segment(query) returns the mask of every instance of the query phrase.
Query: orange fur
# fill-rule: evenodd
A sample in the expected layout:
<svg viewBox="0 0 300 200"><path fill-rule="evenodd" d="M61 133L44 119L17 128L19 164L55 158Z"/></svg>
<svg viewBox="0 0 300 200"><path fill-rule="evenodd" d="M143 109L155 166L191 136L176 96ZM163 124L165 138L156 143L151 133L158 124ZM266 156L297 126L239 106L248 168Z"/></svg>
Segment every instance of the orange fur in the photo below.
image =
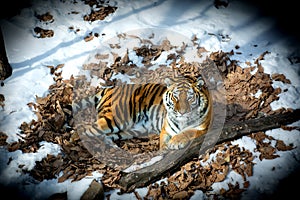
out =
<svg viewBox="0 0 300 200"><path fill-rule="evenodd" d="M139 136L147 132L160 134L160 149L178 149L186 147L193 139L200 137L208 131L212 118L212 102L210 94L203 80L199 77L197 80L185 77L180 79L176 79L170 84L165 85L150 83L143 85L134 85L130 84L119 87L107 88L101 89L95 96L94 102L97 110L97 128L85 131L94 135L105 135L113 140L120 139L126 139ZM74 106L74 108L81 108L85 105L91 105L82 103ZM142 129L136 129L135 124L142 124Z"/></svg>

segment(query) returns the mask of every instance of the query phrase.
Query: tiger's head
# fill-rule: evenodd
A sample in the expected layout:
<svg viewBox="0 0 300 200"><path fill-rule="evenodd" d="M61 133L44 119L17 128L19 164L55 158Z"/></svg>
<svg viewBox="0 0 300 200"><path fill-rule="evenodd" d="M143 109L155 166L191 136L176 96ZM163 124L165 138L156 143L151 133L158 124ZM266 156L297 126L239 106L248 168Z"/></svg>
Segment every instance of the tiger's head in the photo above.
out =
<svg viewBox="0 0 300 200"><path fill-rule="evenodd" d="M197 124L201 123L201 120L207 115L211 108L211 103L209 91L204 81L201 76L196 79L188 77L183 77L177 78L173 80L169 79L166 79L167 89L163 97L163 102L166 109L169 119L180 124L186 124L183 126L190 126L196 123Z"/></svg>

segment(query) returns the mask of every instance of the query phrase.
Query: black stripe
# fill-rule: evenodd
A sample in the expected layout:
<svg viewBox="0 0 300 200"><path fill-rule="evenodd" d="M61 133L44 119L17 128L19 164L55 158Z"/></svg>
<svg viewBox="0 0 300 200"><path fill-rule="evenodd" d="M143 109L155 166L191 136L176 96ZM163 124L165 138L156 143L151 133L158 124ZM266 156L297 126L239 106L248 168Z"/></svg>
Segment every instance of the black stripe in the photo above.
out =
<svg viewBox="0 0 300 200"><path fill-rule="evenodd" d="M123 88L118 88L121 90L119 90L120 92L115 95L119 95L119 97L120 101L117 101L118 107L116 104L116 115L118 115L114 117L117 117L119 120L120 118L120 123L123 123L123 126L128 125L128 120L130 117L129 115L128 117L128 112L130 112L130 106L128 109L127 104L128 101L127 101L129 90L130 88L128 86Z"/></svg>
<svg viewBox="0 0 300 200"><path fill-rule="evenodd" d="M133 114L137 115L137 121L134 121L134 123L139 122L141 120L142 114L141 116L142 110L142 106L144 99L144 93L143 95L138 98L140 99L135 99L135 105L136 103L137 105L138 111L134 110L137 111ZM135 96L135 98L140 94L141 94L141 90L145 88L144 85L141 85L141 86L137 88L134 92Z"/></svg>
<svg viewBox="0 0 300 200"><path fill-rule="evenodd" d="M102 98L99 103L99 111L103 106L103 105L107 103L107 101L111 99L112 98L112 94L108 95L102 96L106 98L104 99Z"/></svg>
<svg viewBox="0 0 300 200"><path fill-rule="evenodd" d="M167 107L168 106L173 106L173 102L172 104L173 100L172 102L172 96L171 92L168 92L166 96Z"/></svg>
<svg viewBox="0 0 300 200"><path fill-rule="evenodd" d="M112 134L114 131L112 124L110 119L105 116L102 117L106 120L106 122L111 131Z"/></svg>
<svg viewBox="0 0 300 200"><path fill-rule="evenodd" d="M159 96L164 96L162 95L166 92L167 88L163 86L159 86L162 88L159 94Z"/></svg>
<svg viewBox="0 0 300 200"><path fill-rule="evenodd" d="M134 124L136 121L136 98L135 100L136 95L134 91L130 99L130 105L132 108L130 114L131 114L131 118L132 118Z"/></svg>
<svg viewBox="0 0 300 200"><path fill-rule="evenodd" d="M134 94L139 94L143 86L141 86L139 87L134 90Z"/></svg>
<svg viewBox="0 0 300 200"><path fill-rule="evenodd" d="M117 108L115 110L116 114L117 115L113 116L114 122L118 130L121 131L120 126L119 126L117 121L116 118L119 118L120 119L119 115L120 116L121 115L120 110L118 106L117 104L115 108ZM120 123L122 123L123 119L122 121L122 118Z"/></svg>
<svg viewBox="0 0 300 200"><path fill-rule="evenodd" d="M121 90L120 95L121 96L124 98L123 105L122 105L124 109L124 105L126 101L124 100L129 97L130 97L132 89L132 85L124 85L124 87L119 89Z"/></svg>
<svg viewBox="0 0 300 200"><path fill-rule="evenodd" d="M167 122L169 126L172 130L174 132L176 132L170 124L168 120L167 121ZM175 126L178 130L179 129L178 124L177 124L172 121L172 122Z"/></svg>
<svg viewBox="0 0 300 200"><path fill-rule="evenodd" d="M141 116L142 110L142 105L144 100L144 96L142 96L144 95L140 96L137 102L138 104L138 123L141 119L142 115Z"/></svg>
<svg viewBox="0 0 300 200"><path fill-rule="evenodd" d="M147 114L147 110L149 110L149 107L148 109L145 105L143 111L144 114L145 120L146 121L150 120L149 119L148 115Z"/></svg>
<svg viewBox="0 0 300 200"><path fill-rule="evenodd" d="M200 115L202 116L208 109L208 103L207 101L207 106L204 107L203 110L200 111Z"/></svg>
<svg viewBox="0 0 300 200"><path fill-rule="evenodd" d="M151 93L150 94L151 97L149 103L149 108L148 108L149 110L152 105L153 107L153 103L156 98L160 98L163 99L159 96L157 96L157 92L160 90L161 86L162 85L156 84L152 84L151 88L149 88L149 89Z"/></svg>
<svg viewBox="0 0 300 200"><path fill-rule="evenodd" d="M152 96L149 102L149 105L153 105L154 100L157 98L156 94L160 88L161 87L154 87L153 89L154 91L154 95L152 92Z"/></svg>
<svg viewBox="0 0 300 200"><path fill-rule="evenodd" d="M106 94L109 90L109 88L106 88L102 89L102 90L100 94L101 97L100 102L102 98L103 100L103 96L104 98Z"/></svg>
<svg viewBox="0 0 300 200"><path fill-rule="evenodd" d="M150 118L152 121L151 125L152 130L159 131L161 128L162 124L160 124L160 118L164 118L166 116L164 116L162 111L161 113L162 109L162 106L155 106L151 113L150 114ZM155 124L152 122L156 122L156 124Z"/></svg>
<svg viewBox="0 0 300 200"><path fill-rule="evenodd" d="M121 132L118 132L117 135L120 141L122 139Z"/></svg>
<svg viewBox="0 0 300 200"><path fill-rule="evenodd" d="M155 106L151 113L149 113L149 117L152 121L154 117L154 115L156 112L157 108Z"/></svg>
<svg viewBox="0 0 300 200"><path fill-rule="evenodd" d="M125 116L128 111L126 107L125 109L126 104L126 100L124 99L128 98L128 87L124 87L123 89L121 88L118 90L120 91L119 98L122 100L118 101L119 107L118 107L119 109L116 117L121 118L122 121L125 121L127 118L124 119L124 114ZM124 112L119 112L122 110ZM115 94L118 95L118 94L119 93Z"/></svg>
<svg viewBox="0 0 300 200"><path fill-rule="evenodd" d="M146 88L146 90L144 94L146 96L148 96L149 93L152 92L151 88L153 88L153 83L151 86L148 82L145 86L144 84L144 88Z"/></svg>
<svg viewBox="0 0 300 200"><path fill-rule="evenodd" d="M151 120L154 120L154 114L156 114L155 116L156 124L152 123L152 129L154 130L158 130L162 127L158 126L160 119L159 121L159 117L166 117L164 116L160 116L159 109L161 108L159 107L157 105L151 114Z"/></svg>
<svg viewBox="0 0 300 200"><path fill-rule="evenodd" d="M94 102L95 108L97 106L99 99L95 94L94 98Z"/></svg>
<svg viewBox="0 0 300 200"><path fill-rule="evenodd" d="M124 124L125 122L128 126L128 122L129 123L131 119L135 122L136 115L135 114L135 104L136 106L135 100L135 96L134 91L135 85L133 84L129 84L131 85L127 85L126 90L126 92L124 98L124 106L123 110L124 116ZM126 100L129 98L129 101ZM129 105L129 110L128 108ZM127 104L128 102L128 106Z"/></svg>
<svg viewBox="0 0 300 200"><path fill-rule="evenodd" d="M133 105L134 105L132 101L132 98L130 98L129 101L129 116L125 116L127 115L123 116L126 118L124 119L128 119L128 117L133 118L133 113L132 115L133 111L133 108L134 110Z"/></svg>
<svg viewBox="0 0 300 200"><path fill-rule="evenodd" d="M122 94L123 91L124 90L119 87L115 87L115 88L112 92L112 105L115 105L113 106L112 107L112 114L114 118L117 117L121 119L122 122L122 116L121 114L122 112L118 114L116 114L119 110L120 112L120 108L122 108L123 98L124 98Z"/></svg>
<svg viewBox="0 0 300 200"><path fill-rule="evenodd" d="M159 105L162 105L163 103L163 98L161 98Z"/></svg>
<svg viewBox="0 0 300 200"><path fill-rule="evenodd" d="M143 111L145 118L146 122L147 120L148 122L149 118L147 114L147 111L149 111L151 106L153 105L153 101L155 100L151 100L157 96L155 95L157 94L153 93L153 90L157 89L157 84L152 84L150 85L149 83L145 85L146 89L146 90L143 96L143 102L145 97L146 98L150 92L151 96L152 94L152 97L149 103L150 104L144 105Z"/></svg>

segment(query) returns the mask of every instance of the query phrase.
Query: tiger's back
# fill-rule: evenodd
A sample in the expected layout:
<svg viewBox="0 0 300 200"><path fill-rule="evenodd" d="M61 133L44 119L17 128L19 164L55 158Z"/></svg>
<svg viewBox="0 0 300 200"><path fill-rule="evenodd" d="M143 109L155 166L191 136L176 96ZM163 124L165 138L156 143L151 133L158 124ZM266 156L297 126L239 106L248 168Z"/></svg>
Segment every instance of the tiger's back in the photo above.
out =
<svg viewBox="0 0 300 200"><path fill-rule="evenodd" d="M126 84L109 88L103 88L95 95L95 99L97 115L97 123L101 131L101 134L105 134L115 140L118 139L128 139L134 137L144 136L150 133L159 133L161 129L166 112L166 110L163 105L163 94L167 89L166 85L151 83L141 85L133 84Z"/></svg>

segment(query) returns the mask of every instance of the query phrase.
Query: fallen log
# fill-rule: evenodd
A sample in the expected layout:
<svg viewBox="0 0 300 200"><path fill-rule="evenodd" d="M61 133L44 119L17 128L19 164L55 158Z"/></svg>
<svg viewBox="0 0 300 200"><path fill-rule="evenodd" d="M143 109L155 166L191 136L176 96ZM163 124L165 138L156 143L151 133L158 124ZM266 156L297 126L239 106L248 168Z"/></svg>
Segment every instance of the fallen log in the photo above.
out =
<svg viewBox="0 0 300 200"><path fill-rule="evenodd" d="M129 173L123 172L121 177L118 183L121 188L121 193L131 192L135 189L140 187L144 187L156 181L161 179L166 176L175 172L182 166L193 159L204 153L212 146L200 150L199 146L203 143L205 137L201 137L196 139L195 139L187 149L170 151L164 154L164 158L157 162L151 165L137 170ZM245 121L241 121L229 123L226 123L222 129L211 130L218 136L217 140L217 144L236 139L249 134L261 131L265 131L281 127L281 126L290 124L299 120L300 120L300 109L297 109L290 112L282 113L254 119L250 119ZM179 155L184 155L185 156L176 156Z"/></svg>

